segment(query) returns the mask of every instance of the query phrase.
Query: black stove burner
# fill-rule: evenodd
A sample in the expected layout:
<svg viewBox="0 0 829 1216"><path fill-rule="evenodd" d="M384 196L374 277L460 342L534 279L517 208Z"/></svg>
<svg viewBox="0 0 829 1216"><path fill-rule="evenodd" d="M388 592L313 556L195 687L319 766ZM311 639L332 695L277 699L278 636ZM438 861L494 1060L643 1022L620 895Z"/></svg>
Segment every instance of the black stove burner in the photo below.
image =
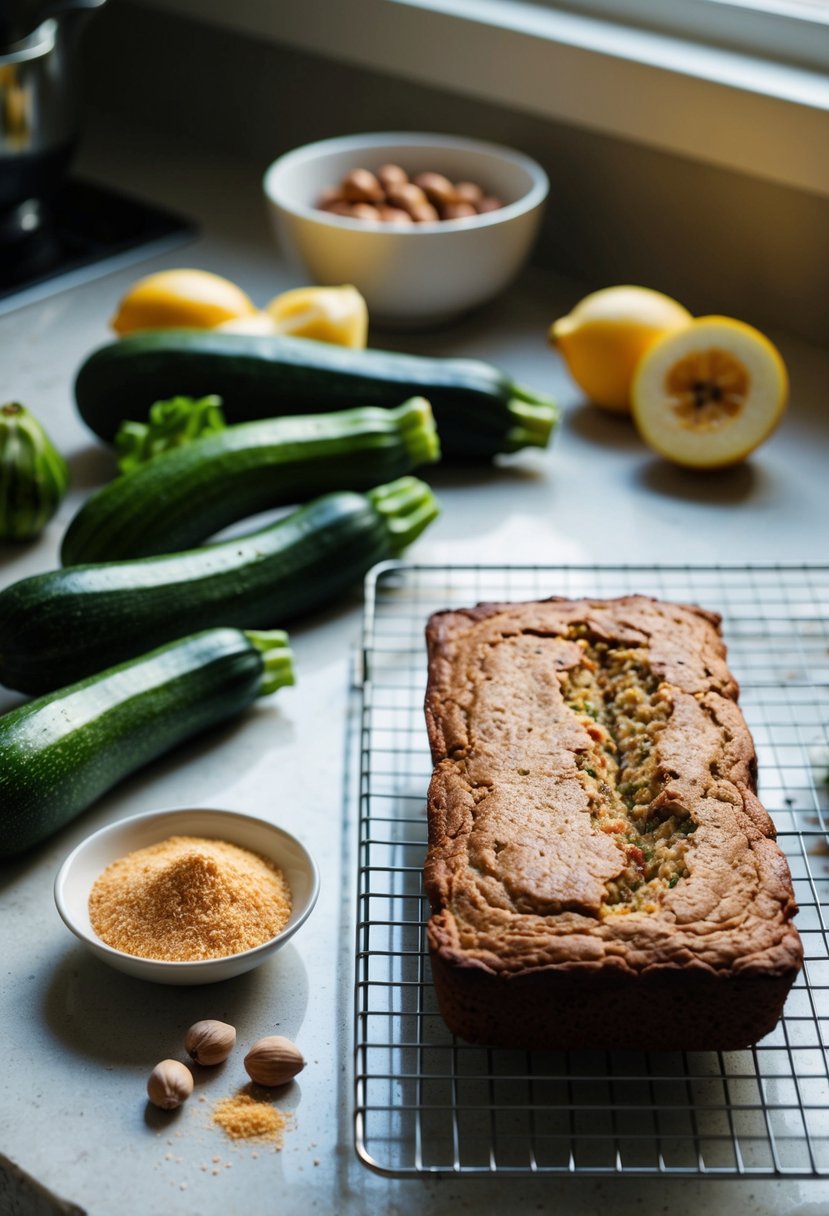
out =
<svg viewBox="0 0 829 1216"><path fill-rule="evenodd" d="M148 257L163 247L185 242L196 235L196 227L190 221L165 210L85 180L68 179L49 203L31 202L0 217L0 313L117 269L118 265Z"/></svg>

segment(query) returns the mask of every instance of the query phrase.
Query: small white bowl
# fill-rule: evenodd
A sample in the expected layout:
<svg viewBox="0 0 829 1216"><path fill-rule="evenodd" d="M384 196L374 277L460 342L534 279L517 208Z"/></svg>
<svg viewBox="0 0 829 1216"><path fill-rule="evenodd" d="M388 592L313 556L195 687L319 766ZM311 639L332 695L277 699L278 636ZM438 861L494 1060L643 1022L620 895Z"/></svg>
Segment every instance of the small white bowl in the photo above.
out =
<svg viewBox="0 0 829 1216"><path fill-rule="evenodd" d="M67 927L99 958L116 969L140 978L173 985L205 984L227 979L255 968L286 943L310 915L318 896L319 878L316 864L302 844L287 831L252 816L219 809L183 808L146 813L109 824L82 841L65 860L57 876L54 891L57 908ZM94 882L109 864L133 851L156 844L174 835L198 836L224 840L267 857L281 869L291 892L293 906L289 921L280 933L258 947L222 958L185 962L146 959L121 952L102 941L91 927L88 906L89 895Z"/></svg>
<svg viewBox="0 0 829 1216"><path fill-rule="evenodd" d="M464 313L490 300L507 286L527 259L539 226L549 188L546 172L532 159L506 147L470 139L422 133L377 133L333 138L301 147L281 156L266 170L263 186L279 245L297 262L301 272L321 284L354 284L366 299L372 322L399 328L434 325ZM373 170L388 162L399 164L411 175L428 170L442 173L453 181L470 180L504 201L502 209L465 219L402 226L386 223L371 223L319 210L314 205L324 188L337 185L348 172L358 167Z"/></svg>

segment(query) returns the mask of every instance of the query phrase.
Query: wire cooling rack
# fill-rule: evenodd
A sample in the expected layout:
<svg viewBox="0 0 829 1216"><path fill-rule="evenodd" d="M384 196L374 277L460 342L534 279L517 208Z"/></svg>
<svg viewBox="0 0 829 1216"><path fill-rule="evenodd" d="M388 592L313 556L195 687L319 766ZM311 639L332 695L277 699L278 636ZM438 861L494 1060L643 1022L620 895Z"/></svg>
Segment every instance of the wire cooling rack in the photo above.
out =
<svg viewBox="0 0 829 1216"><path fill-rule="evenodd" d="M390 563L377 568L368 579L364 636L356 980L355 1134L358 1154L366 1164L385 1174L753 1176L819 1177L829 1174L829 785L829 567L426 567ZM425 686L424 624L430 612L484 601L532 599L553 595L602 597L635 592L704 605L721 613L730 666L741 684L741 703L758 751L760 795L775 822L792 870L806 961L776 1030L751 1050L724 1053L588 1052L524 1052L471 1046L449 1034L436 1008L425 936L428 905L420 883L426 843L425 796L431 765L422 709Z"/></svg>

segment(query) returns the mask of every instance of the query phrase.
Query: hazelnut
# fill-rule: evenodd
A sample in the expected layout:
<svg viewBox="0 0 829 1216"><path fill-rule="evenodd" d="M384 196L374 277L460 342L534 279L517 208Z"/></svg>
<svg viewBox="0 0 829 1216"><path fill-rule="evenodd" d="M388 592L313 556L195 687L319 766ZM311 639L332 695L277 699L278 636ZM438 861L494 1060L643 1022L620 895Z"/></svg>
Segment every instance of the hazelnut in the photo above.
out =
<svg viewBox="0 0 829 1216"><path fill-rule="evenodd" d="M245 1057L244 1064L247 1073L255 1083L265 1086L277 1086L287 1084L305 1067L305 1061L299 1049L288 1039L282 1036L266 1036L255 1043Z"/></svg>
<svg viewBox="0 0 829 1216"><path fill-rule="evenodd" d="M498 198L494 196L484 196L476 205L478 213L482 214L496 210L501 209L504 203Z"/></svg>
<svg viewBox="0 0 829 1216"><path fill-rule="evenodd" d="M478 213L475 207L470 202L460 201L446 203L441 209L441 219L448 220L466 218L477 215Z"/></svg>
<svg viewBox="0 0 829 1216"><path fill-rule="evenodd" d="M391 205L403 209L412 215L412 208L428 203L426 196L421 188L412 182L408 182L396 186L389 190L387 196L387 202Z"/></svg>
<svg viewBox="0 0 829 1216"><path fill-rule="evenodd" d="M415 184L421 188L430 202L437 205L446 204L455 199L455 187L444 175L434 172L424 172L419 174L413 179Z"/></svg>
<svg viewBox="0 0 829 1216"><path fill-rule="evenodd" d="M408 209L412 219L417 223L433 222L438 221L440 217L436 208L427 201L422 203L413 205Z"/></svg>
<svg viewBox="0 0 829 1216"><path fill-rule="evenodd" d="M484 196L482 188L476 183L468 181L462 181L455 184L454 189L454 197L456 201L461 201L470 203L476 206Z"/></svg>
<svg viewBox="0 0 829 1216"><path fill-rule="evenodd" d="M209 1019L194 1023L188 1030L185 1037L185 1048L192 1059L199 1064L207 1066L217 1065L225 1061L232 1051L236 1041L236 1031L234 1027L221 1021Z"/></svg>
<svg viewBox="0 0 829 1216"><path fill-rule="evenodd" d="M349 202L382 202L386 193L375 175L366 169L358 168L349 173L343 180L340 187L343 197Z"/></svg>
<svg viewBox="0 0 829 1216"><path fill-rule="evenodd" d="M388 205L381 205L378 209L379 219L384 222L405 225L411 225L413 222L411 215L406 211L400 208Z"/></svg>
<svg viewBox="0 0 829 1216"><path fill-rule="evenodd" d="M348 213L352 218L373 222L377 222L380 217L378 208L369 203L363 202L350 204L350 209Z"/></svg>
<svg viewBox="0 0 829 1216"><path fill-rule="evenodd" d="M194 1085L192 1073L183 1063L172 1059L165 1059L155 1066L147 1082L147 1093L149 1101L155 1106L164 1110L172 1110L178 1108L192 1093Z"/></svg>
<svg viewBox="0 0 829 1216"><path fill-rule="evenodd" d="M405 170L397 164L384 164L377 171L376 176L384 190L387 191L395 186L408 182L408 176Z"/></svg>

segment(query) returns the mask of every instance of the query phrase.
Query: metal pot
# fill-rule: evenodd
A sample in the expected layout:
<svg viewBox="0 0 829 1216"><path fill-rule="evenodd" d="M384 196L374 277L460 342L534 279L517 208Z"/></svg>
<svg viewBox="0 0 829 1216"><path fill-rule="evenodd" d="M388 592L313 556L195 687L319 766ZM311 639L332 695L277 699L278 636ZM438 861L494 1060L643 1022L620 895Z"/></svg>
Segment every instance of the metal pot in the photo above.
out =
<svg viewBox="0 0 829 1216"><path fill-rule="evenodd" d="M79 131L79 109L77 44L84 17L92 9L101 6L106 0L76 0L72 5L51 6L60 13L43 21L25 38L0 50L0 230L19 221L23 230L36 226L36 219L26 223L26 213L33 217L39 202L46 200L60 183L73 153Z"/></svg>

